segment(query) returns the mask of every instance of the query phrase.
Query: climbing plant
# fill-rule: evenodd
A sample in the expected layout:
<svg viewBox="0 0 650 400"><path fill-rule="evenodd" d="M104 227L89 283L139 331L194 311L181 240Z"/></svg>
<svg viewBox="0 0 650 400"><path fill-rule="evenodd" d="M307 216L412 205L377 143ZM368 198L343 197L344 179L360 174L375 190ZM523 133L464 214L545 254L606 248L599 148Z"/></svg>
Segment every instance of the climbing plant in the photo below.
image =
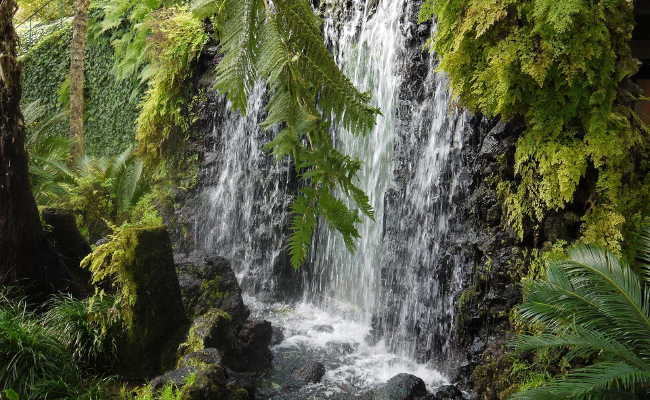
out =
<svg viewBox="0 0 650 400"><path fill-rule="evenodd" d="M490 116L499 116L505 120L523 119L527 127L517 143L514 165L515 180L502 182L499 188L505 203L508 221L522 237L525 222L540 223L549 210L559 210L574 202L581 184L590 185L583 230L585 239L591 241L596 237L612 248L618 248L625 217L639 212L647 192L647 162L644 158L648 143L647 133L633 110L634 92L625 88L624 81L636 72L637 65L631 54L630 43L634 23L633 2L625 0L573 0L560 2L548 0L426 0L421 9L420 21L435 18L437 29L427 46L441 57L440 68L449 74L453 92L465 106Z"/></svg>

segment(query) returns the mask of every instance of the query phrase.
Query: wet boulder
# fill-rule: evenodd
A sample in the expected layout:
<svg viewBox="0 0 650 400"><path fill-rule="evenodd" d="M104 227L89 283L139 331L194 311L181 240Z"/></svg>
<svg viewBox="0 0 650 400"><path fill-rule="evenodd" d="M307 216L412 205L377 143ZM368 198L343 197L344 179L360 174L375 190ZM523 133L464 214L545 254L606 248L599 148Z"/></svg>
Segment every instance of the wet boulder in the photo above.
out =
<svg viewBox="0 0 650 400"><path fill-rule="evenodd" d="M243 302L241 289L229 261L225 258L194 254L187 256L179 257L176 262L181 293L186 311L191 318L204 314L214 308L220 309L228 313L232 318L233 323L242 324L248 317L250 312Z"/></svg>
<svg viewBox="0 0 650 400"><path fill-rule="evenodd" d="M385 384L374 392L374 400L417 400L427 395L426 385L423 380L413 375L402 373L393 377Z"/></svg>
<svg viewBox="0 0 650 400"><path fill-rule="evenodd" d="M321 362L310 361L305 365L292 373L292 377L297 380L302 381L306 383L319 383L322 379L326 372L325 367Z"/></svg>
<svg viewBox="0 0 650 400"><path fill-rule="evenodd" d="M226 353L226 362L229 368L239 372L252 371L261 372L271 368L273 357L270 348L272 336L272 326L270 322L266 321L261 321L254 320L247 321L238 333L238 341L236 350L231 353Z"/></svg>
<svg viewBox="0 0 650 400"><path fill-rule="evenodd" d="M320 325L316 325L312 327L312 330L316 331L314 332L327 333L332 333L334 332L334 328L330 325L324 324Z"/></svg>

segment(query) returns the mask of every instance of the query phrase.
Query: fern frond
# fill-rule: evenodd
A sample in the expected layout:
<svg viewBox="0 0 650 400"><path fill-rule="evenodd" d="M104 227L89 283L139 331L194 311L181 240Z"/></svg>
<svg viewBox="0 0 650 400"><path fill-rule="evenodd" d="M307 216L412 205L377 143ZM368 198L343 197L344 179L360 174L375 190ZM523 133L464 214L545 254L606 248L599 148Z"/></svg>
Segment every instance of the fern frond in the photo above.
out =
<svg viewBox="0 0 650 400"><path fill-rule="evenodd" d="M246 112L248 98L256 82L257 76L255 69L258 51L258 35L261 27L264 22L265 10L263 0L225 0L220 29L221 44L224 53L224 57L217 67L217 81L215 86L222 92L227 95L235 109Z"/></svg>

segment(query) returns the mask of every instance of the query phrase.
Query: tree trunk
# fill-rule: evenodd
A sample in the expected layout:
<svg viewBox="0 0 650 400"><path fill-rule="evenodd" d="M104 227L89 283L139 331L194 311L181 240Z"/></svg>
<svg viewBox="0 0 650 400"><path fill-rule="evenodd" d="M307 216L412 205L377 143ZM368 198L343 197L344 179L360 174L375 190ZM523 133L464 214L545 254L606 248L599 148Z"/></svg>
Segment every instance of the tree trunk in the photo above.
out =
<svg viewBox="0 0 650 400"><path fill-rule="evenodd" d="M12 19L17 8L15 0L0 0L0 286L13 285L23 280L35 283L39 294L45 294L63 286L62 282L68 279L62 274L60 261L49 245L41 225L37 207L30 187L27 156L24 146L24 138L25 132L23 118L20 108L21 87L20 70L16 57L17 38Z"/></svg>
<svg viewBox="0 0 650 400"><path fill-rule="evenodd" d="M85 149L84 120L84 115L85 101L84 97L85 77L85 56L89 0L75 0L75 9L76 13L73 22L73 33L71 45L70 86L70 125L71 135L74 145L73 154L77 159L84 155Z"/></svg>

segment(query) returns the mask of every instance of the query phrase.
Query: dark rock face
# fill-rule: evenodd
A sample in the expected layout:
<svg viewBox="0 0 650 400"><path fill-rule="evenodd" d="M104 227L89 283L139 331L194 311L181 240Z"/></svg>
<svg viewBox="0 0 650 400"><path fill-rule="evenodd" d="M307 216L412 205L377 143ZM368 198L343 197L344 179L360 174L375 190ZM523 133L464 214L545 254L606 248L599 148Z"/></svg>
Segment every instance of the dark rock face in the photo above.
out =
<svg viewBox="0 0 650 400"><path fill-rule="evenodd" d="M244 389L228 383L227 374L224 368L214 365L201 370L196 375L195 382L191 385L187 386L183 389L182 400L212 400L216 399L231 400L249 400L249 393Z"/></svg>
<svg viewBox="0 0 650 400"><path fill-rule="evenodd" d="M151 380L149 384L154 391L162 390L166 386L171 384L176 387L180 387L184 386L190 376L198 371L197 367L184 367L174 370L166 372L166 373Z"/></svg>
<svg viewBox="0 0 650 400"><path fill-rule="evenodd" d="M128 242L133 246L130 250L133 255L132 265L127 266L136 289L131 332L118 344L119 364L121 374L129 378L146 378L154 376L173 364L175 360L175 350L182 339L182 335L187 325L174 265L171 244L166 229L161 227L131 229Z"/></svg>
<svg viewBox="0 0 650 400"><path fill-rule="evenodd" d="M177 257L176 264L182 298L188 315L192 317L206 313L210 308L218 308L230 314L234 323L241 325L248 317L250 313L248 309L244 304L241 294L241 289L229 261L222 257L193 254L182 258Z"/></svg>
<svg viewBox="0 0 650 400"><path fill-rule="evenodd" d="M192 352L183 357L188 357L192 354L212 347L218 351L221 364L237 372L262 372L271 368L273 356L270 349L272 333L272 325L267 321L247 321L241 326L234 324L229 314L217 309L212 309L196 319L190 328L187 340L181 347L181 352Z"/></svg>
<svg viewBox="0 0 650 400"><path fill-rule="evenodd" d="M389 380L385 385L374 392L374 400L416 400L427 395L427 392L425 384L421 379L415 376L407 374L398 374Z"/></svg>
<svg viewBox="0 0 650 400"><path fill-rule="evenodd" d="M322 363L318 362L309 362L304 366L297 370L292 374L295 379L300 380L306 383L317 383L321 381L326 372L325 367Z"/></svg>

